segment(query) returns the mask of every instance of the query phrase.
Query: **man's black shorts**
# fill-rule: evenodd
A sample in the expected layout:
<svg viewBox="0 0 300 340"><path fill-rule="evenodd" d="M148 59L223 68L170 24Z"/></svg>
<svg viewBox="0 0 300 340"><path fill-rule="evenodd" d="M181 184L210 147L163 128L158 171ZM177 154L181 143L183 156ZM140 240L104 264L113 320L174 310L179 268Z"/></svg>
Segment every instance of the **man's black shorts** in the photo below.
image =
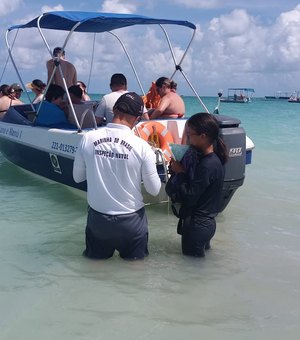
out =
<svg viewBox="0 0 300 340"><path fill-rule="evenodd" d="M121 257L125 259L141 259L148 255L148 250L147 246L148 242L148 223L144 208L141 209L134 213L118 215L109 215L100 213L94 210L90 206L88 213L86 232L86 249L84 253L88 257L98 259L106 259L112 257L115 250L118 250Z"/></svg>

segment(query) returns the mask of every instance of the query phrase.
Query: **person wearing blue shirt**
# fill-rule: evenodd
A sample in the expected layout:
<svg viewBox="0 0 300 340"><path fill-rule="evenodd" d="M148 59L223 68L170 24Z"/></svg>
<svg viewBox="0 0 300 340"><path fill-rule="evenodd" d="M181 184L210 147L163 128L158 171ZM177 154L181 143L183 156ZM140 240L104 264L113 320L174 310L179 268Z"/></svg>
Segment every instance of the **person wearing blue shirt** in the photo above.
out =
<svg viewBox="0 0 300 340"><path fill-rule="evenodd" d="M71 127L67 120L65 113L62 109L65 104L63 99L65 92L63 88L59 85L51 84L48 89L47 93L45 95L45 100L41 102L41 106L35 121L35 125L41 126L62 128L65 127Z"/></svg>

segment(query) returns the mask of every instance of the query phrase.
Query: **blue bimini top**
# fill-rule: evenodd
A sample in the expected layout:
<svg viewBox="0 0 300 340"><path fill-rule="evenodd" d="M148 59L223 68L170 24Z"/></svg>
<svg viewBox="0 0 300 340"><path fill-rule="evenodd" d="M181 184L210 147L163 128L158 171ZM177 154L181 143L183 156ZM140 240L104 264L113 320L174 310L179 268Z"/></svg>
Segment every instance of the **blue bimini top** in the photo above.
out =
<svg viewBox="0 0 300 340"><path fill-rule="evenodd" d="M196 26L191 22L179 20L161 19L157 19L139 15L92 12L66 11L55 11L51 12L45 13L25 24L11 26L8 30L31 28L40 26L41 28L58 30L71 31L76 24L78 26L73 30L76 32L86 32L97 33L110 31L121 28L136 25L168 24L184 26L195 30ZM37 24L40 17L39 25Z"/></svg>

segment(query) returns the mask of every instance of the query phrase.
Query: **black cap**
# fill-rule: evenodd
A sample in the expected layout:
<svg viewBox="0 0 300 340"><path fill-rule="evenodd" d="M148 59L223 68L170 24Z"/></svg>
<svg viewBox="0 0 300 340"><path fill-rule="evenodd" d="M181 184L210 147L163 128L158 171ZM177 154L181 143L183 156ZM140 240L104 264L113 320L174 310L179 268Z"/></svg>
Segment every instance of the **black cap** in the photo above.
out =
<svg viewBox="0 0 300 340"><path fill-rule="evenodd" d="M144 105L144 103L142 99L139 95L134 92L129 92L120 96L118 100L116 102L114 106L114 109L116 109L121 112L127 114L137 117L143 115Z"/></svg>

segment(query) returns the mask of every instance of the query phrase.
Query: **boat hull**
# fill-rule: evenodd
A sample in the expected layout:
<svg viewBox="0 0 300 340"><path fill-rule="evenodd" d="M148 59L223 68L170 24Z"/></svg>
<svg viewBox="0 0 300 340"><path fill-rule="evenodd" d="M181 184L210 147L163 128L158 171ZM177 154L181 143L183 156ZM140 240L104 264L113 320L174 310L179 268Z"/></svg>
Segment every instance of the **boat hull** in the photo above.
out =
<svg viewBox="0 0 300 340"><path fill-rule="evenodd" d="M11 122L0 121L0 151L9 161L33 174L38 175L53 181L84 192L87 190L87 182L77 183L73 180L73 164L77 148L83 135L89 131L87 130L80 132L74 130L57 129L18 124ZM217 115L216 117L220 125L220 132L223 139L228 148L230 160L226 165L226 174L224 182L223 195L223 200L220 211L223 211L231 199L236 190L243 184L245 175L245 165L251 163L252 153L254 146L251 140L247 137L243 128L239 127L240 121L229 117ZM157 167L162 183L162 187L158 196L154 197L146 193L142 184L142 189L145 203L148 204L167 202L168 198L165 192L165 184L167 180L166 167L159 164ZM159 120L171 134L175 142L180 144L186 121L185 119Z"/></svg>

